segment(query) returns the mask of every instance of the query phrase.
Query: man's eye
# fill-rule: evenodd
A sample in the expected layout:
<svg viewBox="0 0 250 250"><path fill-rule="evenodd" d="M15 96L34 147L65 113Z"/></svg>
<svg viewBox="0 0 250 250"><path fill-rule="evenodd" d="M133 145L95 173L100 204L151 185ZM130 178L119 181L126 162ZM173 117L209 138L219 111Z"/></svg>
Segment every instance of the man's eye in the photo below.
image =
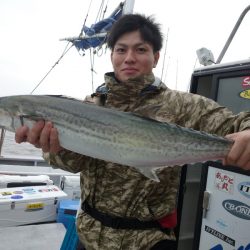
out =
<svg viewBox="0 0 250 250"><path fill-rule="evenodd" d="M147 50L143 47L139 47L138 49L137 47L137 51L141 53L147 52L145 51Z"/></svg>
<svg viewBox="0 0 250 250"><path fill-rule="evenodd" d="M116 50L115 51L119 53L123 53L125 50L122 48L116 48Z"/></svg>

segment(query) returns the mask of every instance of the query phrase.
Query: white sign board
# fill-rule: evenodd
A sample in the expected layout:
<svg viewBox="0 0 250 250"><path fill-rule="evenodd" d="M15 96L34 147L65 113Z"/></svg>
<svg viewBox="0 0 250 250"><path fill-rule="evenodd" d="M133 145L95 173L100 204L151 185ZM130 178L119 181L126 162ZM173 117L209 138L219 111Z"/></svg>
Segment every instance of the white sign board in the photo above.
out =
<svg viewBox="0 0 250 250"><path fill-rule="evenodd" d="M208 170L206 190L210 195L208 206L206 212L203 217L202 222L199 250L250 250L250 176L209 166Z"/></svg>

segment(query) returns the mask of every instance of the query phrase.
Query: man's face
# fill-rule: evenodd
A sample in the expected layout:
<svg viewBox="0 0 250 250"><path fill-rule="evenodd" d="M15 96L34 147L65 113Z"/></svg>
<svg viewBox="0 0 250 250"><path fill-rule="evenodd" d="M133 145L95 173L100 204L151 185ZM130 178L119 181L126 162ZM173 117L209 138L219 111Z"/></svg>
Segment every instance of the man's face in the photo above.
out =
<svg viewBox="0 0 250 250"><path fill-rule="evenodd" d="M121 81L125 81L130 78L134 78L143 75L151 73L153 68L155 67L158 61L159 57L159 52L154 53L151 44L144 42L142 39L139 31L134 31L129 33L126 33L120 37L117 41L111 54L111 60L116 78Z"/></svg>

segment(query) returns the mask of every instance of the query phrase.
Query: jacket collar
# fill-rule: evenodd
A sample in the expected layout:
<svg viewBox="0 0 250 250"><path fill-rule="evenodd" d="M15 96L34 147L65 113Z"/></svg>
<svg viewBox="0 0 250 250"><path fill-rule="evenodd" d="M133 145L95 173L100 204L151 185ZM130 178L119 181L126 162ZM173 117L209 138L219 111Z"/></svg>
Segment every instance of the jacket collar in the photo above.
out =
<svg viewBox="0 0 250 250"><path fill-rule="evenodd" d="M129 93L129 95L134 95L138 96L143 95L154 92L160 89L161 88L166 88L166 87L157 76L156 78L153 73L135 78L133 78L123 82L122 82L115 78L114 72L109 72L104 75L105 83L98 87L96 91L97 94L108 94L108 92L114 92L119 91L117 92L125 91Z"/></svg>

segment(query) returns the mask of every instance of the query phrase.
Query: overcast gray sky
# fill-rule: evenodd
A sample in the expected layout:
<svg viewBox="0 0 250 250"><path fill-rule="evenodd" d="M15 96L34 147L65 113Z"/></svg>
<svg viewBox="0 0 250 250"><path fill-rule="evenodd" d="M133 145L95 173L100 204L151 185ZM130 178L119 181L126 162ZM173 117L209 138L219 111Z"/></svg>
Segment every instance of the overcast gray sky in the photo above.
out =
<svg viewBox="0 0 250 250"><path fill-rule="evenodd" d="M77 36L80 32L86 16L90 1L83 0L0 0L0 39L1 43L0 50L0 96L22 94L29 94L37 84L60 57L67 43L58 40L59 38ZM134 12L149 15L154 15L156 20L161 23L164 34L168 37L165 66L163 79L170 88L186 91L196 60L196 50L202 47L206 47L212 51L216 60L242 11L250 4L250 0L191 0L187 1L183 0L155 0L151 1L135 0ZM79 55L76 49L72 48L33 94L63 94L79 98L83 98L92 92L89 51L84 57ZM249 29L250 25L250 13L248 13L242 23L222 62L246 59L250 57L249 43L250 39ZM103 56L95 58L94 72L94 86L96 87L102 83L104 72L113 70L109 61L110 53L108 50ZM86 24L90 26L95 20L101 0L93 0ZM156 76L161 76L164 53L164 48L161 53L161 59L155 72ZM120 1L114 0L109 0L107 14L110 14ZM195 67L200 67L198 61Z"/></svg>

